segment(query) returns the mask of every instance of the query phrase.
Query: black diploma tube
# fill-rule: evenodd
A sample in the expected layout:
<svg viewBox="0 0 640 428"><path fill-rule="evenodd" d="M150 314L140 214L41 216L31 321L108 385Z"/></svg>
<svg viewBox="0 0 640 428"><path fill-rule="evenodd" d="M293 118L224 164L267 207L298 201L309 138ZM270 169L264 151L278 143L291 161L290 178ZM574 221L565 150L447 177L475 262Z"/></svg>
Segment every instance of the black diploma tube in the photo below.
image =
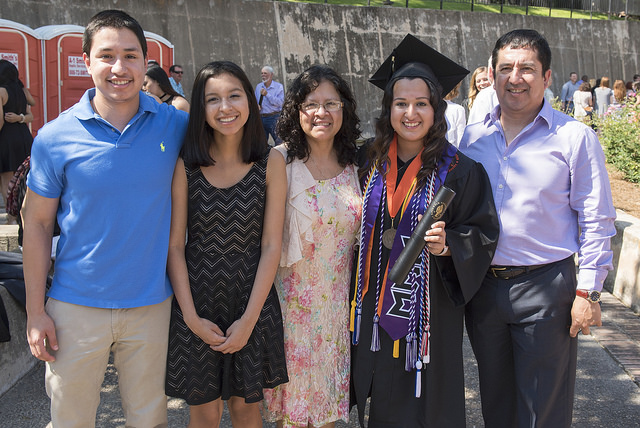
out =
<svg viewBox="0 0 640 428"><path fill-rule="evenodd" d="M426 244L424 237L426 232L430 229L432 224L441 219L456 193L448 187L441 186L419 223L418 223L406 245L399 255L388 276L391 281L397 284L403 283L412 267Z"/></svg>

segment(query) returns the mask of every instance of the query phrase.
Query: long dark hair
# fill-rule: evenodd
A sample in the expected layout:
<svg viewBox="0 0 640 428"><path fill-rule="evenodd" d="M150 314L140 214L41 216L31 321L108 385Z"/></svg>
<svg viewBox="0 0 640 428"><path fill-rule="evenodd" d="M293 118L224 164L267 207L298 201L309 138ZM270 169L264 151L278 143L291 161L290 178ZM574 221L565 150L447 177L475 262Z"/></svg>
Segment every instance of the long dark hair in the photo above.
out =
<svg viewBox="0 0 640 428"><path fill-rule="evenodd" d="M252 86L243 70L233 62L227 61L216 61L207 64L199 71L194 81L191 100L192 104L187 130L181 154L186 165L190 167L215 165L215 161L210 154L210 147L214 140L214 134L213 130L206 120L206 114L204 94L207 81L211 78L224 74L228 74L240 80L249 104L249 116L245 125L241 145L242 160L247 164L261 159L268 150L267 141L261 121L257 102L254 95Z"/></svg>
<svg viewBox="0 0 640 428"><path fill-rule="evenodd" d="M346 81L339 76L333 69L325 65L314 65L295 78L286 94L280 118L277 124L276 131L279 137L286 141L288 149L287 164L295 158L306 160L311 152L304 132L300 124L300 107L308 95L316 89L324 81L331 83L339 94L343 105L342 111L343 117L342 126L334 138L333 146L336 151L339 164L343 166L356 163L356 140L360 137L361 133L359 126L360 122L356 112L357 105L354 97Z"/></svg>
<svg viewBox="0 0 640 428"><path fill-rule="evenodd" d="M434 122L423 139L423 151L421 157L422 166L417 175L418 188L424 186L429 175L433 170L437 161L441 159L448 144L446 137L447 126L444 114L446 109L446 103L441 95L441 88L428 80L416 77L425 81L429 89L430 95L429 101L434 110ZM383 163L388 160L389 147L394 137L395 132L391 124L390 117L395 83L403 77L391 79L385 89L382 101L382 108L381 113L376 122L376 135L369 151L370 165L374 164L381 174L385 174Z"/></svg>
<svg viewBox="0 0 640 428"><path fill-rule="evenodd" d="M7 60L2 59L0 62L0 86L7 88L10 96L16 96L17 108L17 113L26 113L27 103L26 96L23 91L24 85L20 80L18 70L14 64Z"/></svg>
<svg viewBox="0 0 640 428"><path fill-rule="evenodd" d="M174 90L165 71L159 66L153 66L148 68L145 75L157 82L161 90L166 94L176 97L182 96Z"/></svg>

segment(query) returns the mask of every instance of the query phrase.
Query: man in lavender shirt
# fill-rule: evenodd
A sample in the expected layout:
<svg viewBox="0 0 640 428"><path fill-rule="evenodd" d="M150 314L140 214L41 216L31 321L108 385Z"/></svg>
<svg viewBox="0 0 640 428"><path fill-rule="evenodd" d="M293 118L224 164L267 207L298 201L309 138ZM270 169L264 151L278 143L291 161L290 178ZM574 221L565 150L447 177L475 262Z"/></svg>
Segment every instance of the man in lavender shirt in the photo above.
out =
<svg viewBox="0 0 640 428"><path fill-rule="evenodd" d="M478 362L483 415L486 427L567 427L571 426L577 359L577 333L590 334L590 326L601 325L599 294L608 271L612 269L610 239L615 233L614 222L615 214L602 150L596 135L589 127L552 108L542 95L550 80L551 52L547 41L535 30L515 30L502 36L496 43L493 53L493 76L499 104L485 120L467 127L460 146L462 152L483 164L489 175L501 227L497 250L480 290L467 307L467 330ZM576 276L574 253L578 255L579 272Z"/></svg>

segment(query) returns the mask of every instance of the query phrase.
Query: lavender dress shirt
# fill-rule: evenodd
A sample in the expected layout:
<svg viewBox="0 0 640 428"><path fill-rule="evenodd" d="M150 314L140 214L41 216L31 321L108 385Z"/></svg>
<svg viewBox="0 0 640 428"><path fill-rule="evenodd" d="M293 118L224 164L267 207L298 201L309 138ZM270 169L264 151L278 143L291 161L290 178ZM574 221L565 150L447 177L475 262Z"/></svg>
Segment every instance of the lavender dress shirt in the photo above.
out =
<svg viewBox="0 0 640 428"><path fill-rule="evenodd" d="M603 151L596 135L591 128L556 110L545 100L542 108L533 122L526 126L507 147L500 119L500 106L496 107L484 121L467 126L459 148L463 153L483 164L490 178L494 199L500 222L500 235L497 248L492 264L514 266L546 264L564 259L577 252L579 266L578 289L601 290L608 271L612 269L612 252L610 248L610 238L615 235L615 214Z"/></svg>

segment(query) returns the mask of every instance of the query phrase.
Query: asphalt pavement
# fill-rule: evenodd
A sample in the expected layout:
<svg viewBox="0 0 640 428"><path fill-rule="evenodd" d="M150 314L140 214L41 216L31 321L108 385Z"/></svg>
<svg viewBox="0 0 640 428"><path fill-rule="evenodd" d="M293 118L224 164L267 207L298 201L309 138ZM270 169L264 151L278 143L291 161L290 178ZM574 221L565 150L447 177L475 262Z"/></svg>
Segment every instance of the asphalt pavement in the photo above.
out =
<svg viewBox="0 0 640 428"><path fill-rule="evenodd" d="M592 329L592 335L580 336L573 426L580 428L627 428L640 427L640 318L611 295L603 293L603 327ZM49 401L44 388L44 363L39 363L36 368L0 398L0 427L15 428L33 428L46 427L49 422ZM110 363L102 389L101 404L97 412L96 427L107 428L123 427L125 423L120 403L115 368ZM484 426L481 415L476 364L468 341L464 338L467 428L480 428ZM188 407L182 400L170 399L168 405L169 427L186 427L188 420ZM357 427L357 416L354 410L348 423L338 422L337 428ZM227 428L232 426L226 410L220 427ZM275 428L275 424L265 423L264 427Z"/></svg>

